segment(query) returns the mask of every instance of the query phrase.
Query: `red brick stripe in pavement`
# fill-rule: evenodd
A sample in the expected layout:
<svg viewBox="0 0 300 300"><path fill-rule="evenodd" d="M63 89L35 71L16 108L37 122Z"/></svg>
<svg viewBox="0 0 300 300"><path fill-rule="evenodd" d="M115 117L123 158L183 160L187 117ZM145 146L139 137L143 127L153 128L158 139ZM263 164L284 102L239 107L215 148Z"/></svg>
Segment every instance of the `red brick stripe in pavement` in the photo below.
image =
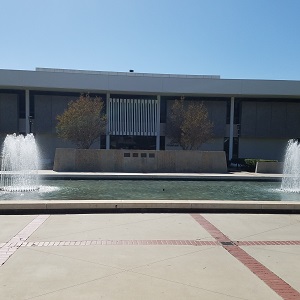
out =
<svg viewBox="0 0 300 300"><path fill-rule="evenodd" d="M35 231L46 221L49 216L50 215L39 215L26 226L18 233L0 248L0 266L4 264L9 258L23 243L25 241L29 238L31 234Z"/></svg>
<svg viewBox="0 0 300 300"><path fill-rule="evenodd" d="M252 272L264 282L275 292L285 300L300 299L300 293L292 287L286 282L254 258L232 241L215 226L211 223L203 216L199 214L192 214L191 216L213 237L234 257L238 260L243 264Z"/></svg>

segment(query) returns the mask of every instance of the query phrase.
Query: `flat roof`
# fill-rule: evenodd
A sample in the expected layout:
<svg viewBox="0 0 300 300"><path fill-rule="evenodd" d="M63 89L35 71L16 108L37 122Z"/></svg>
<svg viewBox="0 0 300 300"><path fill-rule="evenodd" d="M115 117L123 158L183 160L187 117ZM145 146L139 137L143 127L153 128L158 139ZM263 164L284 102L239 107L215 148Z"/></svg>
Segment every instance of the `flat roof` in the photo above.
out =
<svg viewBox="0 0 300 300"><path fill-rule="evenodd" d="M161 74L126 72L88 71L80 70L58 69L44 68L38 68L35 70L8 70L0 69L0 89L25 89L34 90L63 91L109 93L172 95L189 95L239 97L281 97L300 98L300 81L288 80L264 80L242 79L223 79L218 75L189 75Z"/></svg>
<svg viewBox="0 0 300 300"><path fill-rule="evenodd" d="M37 67L34 71L45 72L65 73L82 74L104 75L112 75L133 76L154 77L159 77L180 78L197 78L216 79L220 79L220 75L195 75L175 74L171 74L149 73L144 73L136 72L129 70L129 72L122 72L104 71L82 70L69 69L47 68L43 68Z"/></svg>

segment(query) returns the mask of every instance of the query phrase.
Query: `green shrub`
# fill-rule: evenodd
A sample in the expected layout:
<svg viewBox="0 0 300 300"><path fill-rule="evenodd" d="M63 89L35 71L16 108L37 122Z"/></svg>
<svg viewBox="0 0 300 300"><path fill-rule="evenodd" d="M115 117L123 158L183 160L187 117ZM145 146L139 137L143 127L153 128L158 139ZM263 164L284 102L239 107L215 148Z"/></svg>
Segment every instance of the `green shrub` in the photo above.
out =
<svg viewBox="0 0 300 300"><path fill-rule="evenodd" d="M254 172L256 167L256 163L259 162L277 162L277 160L269 160L261 159L243 158L237 158L232 160L232 163L234 163L238 164L239 168L240 166L242 170L250 172Z"/></svg>

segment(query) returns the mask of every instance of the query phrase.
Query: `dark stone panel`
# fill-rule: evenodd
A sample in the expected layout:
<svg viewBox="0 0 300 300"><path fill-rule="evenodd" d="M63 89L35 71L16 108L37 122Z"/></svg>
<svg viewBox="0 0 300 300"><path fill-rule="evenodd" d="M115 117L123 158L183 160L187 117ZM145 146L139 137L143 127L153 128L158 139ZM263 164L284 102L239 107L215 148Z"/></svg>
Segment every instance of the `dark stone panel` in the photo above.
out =
<svg viewBox="0 0 300 300"><path fill-rule="evenodd" d="M287 120L286 125L287 123L286 129L286 133L288 138L299 138L300 136L300 104L298 103L287 103Z"/></svg>
<svg viewBox="0 0 300 300"><path fill-rule="evenodd" d="M243 137L252 137L256 135L256 111L257 107L256 102L250 102L246 101L241 103L241 124L240 135Z"/></svg>
<svg viewBox="0 0 300 300"><path fill-rule="evenodd" d="M256 120L256 136L259 137L266 137L270 136L271 132L271 112L272 114L271 107L271 103L265 102L258 102L256 106L256 115L257 113Z"/></svg>
<svg viewBox="0 0 300 300"><path fill-rule="evenodd" d="M42 95L35 95L34 99L35 105L35 115L34 126L36 133L51 133L52 131L52 96Z"/></svg>
<svg viewBox="0 0 300 300"><path fill-rule="evenodd" d="M68 104L70 101L78 99L78 97L66 96L52 96L52 111L51 115L52 129L52 133L56 133L57 117L57 116L62 114L68 107Z"/></svg>
<svg viewBox="0 0 300 300"><path fill-rule="evenodd" d="M0 133L1 133L7 134L18 133L19 130L18 125L19 124L18 119L18 95L14 94L0 94Z"/></svg>
<svg viewBox="0 0 300 300"><path fill-rule="evenodd" d="M271 128L269 136L275 138L285 138L286 136L286 103L276 102L272 102L272 106L271 111L272 112L271 117Z"/></svg>
<svg viewBox="0 0 300 300"><path fill-rule="evenodd" d="M214 137L224 137L226 133L226 121L227 105L226 101L205 101L204 104L207 108L209 115L209 120L213 122L214 126L213 127L213 131Z"/></svg>

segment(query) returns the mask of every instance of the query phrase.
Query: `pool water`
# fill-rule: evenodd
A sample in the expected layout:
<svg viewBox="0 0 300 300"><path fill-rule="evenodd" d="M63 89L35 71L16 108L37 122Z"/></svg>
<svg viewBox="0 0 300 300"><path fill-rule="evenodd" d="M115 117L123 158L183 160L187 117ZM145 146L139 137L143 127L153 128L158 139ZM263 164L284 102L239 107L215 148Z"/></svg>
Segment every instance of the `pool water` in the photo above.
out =
<svg viewBox="0 0 300 300"><path fill-rule="evenodd" d="M156 180L46 180L41 182L40 191L22 193L0 192L0 200L34 199L39 200L45 199L46 200L83 200L147 200L210 200L283 200L300 201L300 193L291 193L280 190L280 182L265 182L243 181L178 181Z"/></svg>

